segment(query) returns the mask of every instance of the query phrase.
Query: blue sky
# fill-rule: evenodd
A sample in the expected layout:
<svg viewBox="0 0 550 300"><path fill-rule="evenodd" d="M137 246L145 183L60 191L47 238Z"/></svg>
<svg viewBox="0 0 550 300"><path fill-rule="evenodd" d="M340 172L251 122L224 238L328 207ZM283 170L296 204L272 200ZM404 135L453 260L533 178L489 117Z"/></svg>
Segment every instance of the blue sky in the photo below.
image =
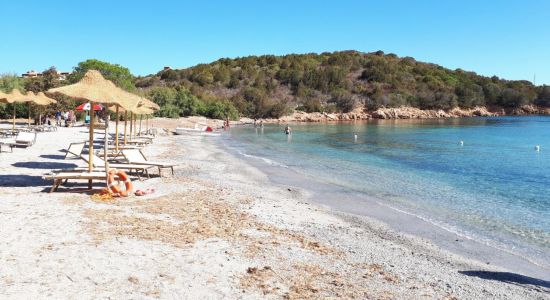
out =
<svg viewBox="0 0 550 300"><path fill-rule="evenodd" d="M252 55L320 52L352 49L365 52L380 50L439 64L452 69L460 68L486 75L496 75L503 78L532 80L535 73L537 84L550 84L550 1L539 0L511 1L506 0L452 1L385 1L285 1L102 1L48 1L27 0L3 2L0 8L0 19L4 28L0 45L0 72L23 72L33 69L41 71L53 65L64 71L70 70L79 62L89 58L95 58L126 66L136 75L155 73L165 66L180 68L213 61L223 57L234 57Z"/></svg>

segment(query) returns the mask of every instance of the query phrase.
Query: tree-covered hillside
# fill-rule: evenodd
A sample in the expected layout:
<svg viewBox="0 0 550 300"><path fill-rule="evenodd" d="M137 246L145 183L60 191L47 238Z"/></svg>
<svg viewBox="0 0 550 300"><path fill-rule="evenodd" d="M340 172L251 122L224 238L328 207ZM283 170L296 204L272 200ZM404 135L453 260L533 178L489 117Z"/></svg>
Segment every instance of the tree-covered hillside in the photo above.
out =
<svg viewBox="0 0 550 300"><path fill-rule="evenodd" d="M278 56L268 55L228 59L224 58L209 64L202 64L186 69L161 71L157 74L136 79L135 83L138 88L148 90L153 99L170 109L162 112L167 115L186 115L193 112L189 107L187 96L208 102L220 102L229 109L233 107L242 115L252 117L277 117L294 109L312 111L346 112L358 107L374 110L380 107L397 107L405 105L426 109L450 109L455 107L468 108L479 106L514 108L529 104L550 106L550 86L536 87L528 81L509 81L495 77L486 77L462 70L450 70L434 64L419 62L410 57L400 58L393 54L385 54L381 51L366 54L354 51L329 53ZM169 96L156 96L162 93L173 93ZM174 96L179 93L187 95L182 97Z"/></svg>
<svg viewBox="0 0 550 300"><path fill-rule="evenodd" d="M209 64L202 64L186 69L174 70L168 69L147 77L134 77L126 67L92 59L79 63L66 81L59 80L54 67L43 72L41 77L24 79L9 74L0 76L0 90L7 92L14 88L36 92L78 81L88 69L96 69L121 88L147 96L161 106L158 116L173 117L199 115L215 118L251 117L255 118L278 117L296 110L311 112L347 112L360 106L370 111L382 107L410 106L424 109L438 109L449 110L455 107L467 108L485 106L491 109L514 109L530 104L545 107L550 107L550 86L535 86L527 81L510 81L494 77L486 77L462 70L450 70L434 64L419 62L410 57L400 58L393 54L385 54L381 51L367 54L353 51L331 53L276 56L270 55L245 57L233 59L224 58ZM61 97L58 103L44 111L74 108L76 103L70 99ZM0 104L0 117L5 118L10 116L13 110L11 105ZM15 103L17 115L23 117L27 115L28 105Z"/></svg>

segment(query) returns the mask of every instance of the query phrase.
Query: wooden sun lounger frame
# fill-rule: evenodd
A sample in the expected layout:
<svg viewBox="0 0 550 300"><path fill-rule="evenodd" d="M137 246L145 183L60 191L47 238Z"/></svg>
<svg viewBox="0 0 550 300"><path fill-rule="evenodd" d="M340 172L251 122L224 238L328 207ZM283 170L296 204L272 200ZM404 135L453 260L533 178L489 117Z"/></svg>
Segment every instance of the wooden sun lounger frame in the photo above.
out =
<svg viewBox="0 0 550 300"><path fill-rule="evenodd" d="M52 171L53 174L48 174L43 176L43 180L52 180L54 181L50 190L49 193L56 191L61 184L65 184L69 179L84 180L88 180L88 181L96 179L97 180L105 180L107 179L106 175L104 171L94 170L91 174L88 170L78 169L73 169L69 170L62 170Z"/></svg>

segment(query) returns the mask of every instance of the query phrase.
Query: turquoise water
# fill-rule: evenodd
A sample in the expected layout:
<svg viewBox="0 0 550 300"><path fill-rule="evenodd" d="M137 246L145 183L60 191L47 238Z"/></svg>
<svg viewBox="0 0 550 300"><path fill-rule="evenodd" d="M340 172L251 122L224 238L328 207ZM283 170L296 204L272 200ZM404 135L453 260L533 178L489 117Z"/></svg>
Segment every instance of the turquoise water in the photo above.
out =
<svg viewBox="0 0 550 300"><path fill-rule="evenodd" d="M271 125L260 128L249 127L233 128L227 139L227 144L241 154L273 166L290 169L309 179L369 196L386 205L418 216L449 231L477 240L491 246L527 257L533 262L546 267L550 265L550 117L498 117L437 120L414 120L380 121L338 124L292 124L293 134L288 136L283 133L283 126ZM540 146L541 151L535 151L536 144Z"/></svg>

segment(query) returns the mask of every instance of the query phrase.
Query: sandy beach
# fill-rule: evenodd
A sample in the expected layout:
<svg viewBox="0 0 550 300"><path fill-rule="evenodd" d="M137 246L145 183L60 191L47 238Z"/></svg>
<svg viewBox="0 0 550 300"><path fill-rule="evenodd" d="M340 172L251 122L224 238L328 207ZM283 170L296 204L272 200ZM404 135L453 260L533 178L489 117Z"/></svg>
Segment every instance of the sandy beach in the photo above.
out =
<svg viewBox="0 0 550 300"><path fill-rule="evenodd" d="M0 153L0 251L2 263L0 271L0 297L14 299L42 298L191 299L316 299L323 298L376 299L550 299L550 282L511 273L507 270L452 254L425 240L396 231L373 219L345 214L314 203L309 191L291 186L274 184L266 174L246 161L229 154L215 137L161 135L142 150L149 159L176 164L175 175L153 173L152 178L140 181L133 177L135 187L140 189L155 188L151 195L102 201L82 191L86 184L70 182L54 193L47 193L52 183L41 179L49 170L85 166L83 160L63 159L65 150L71 142L87 140L87 129L82 126L38 134L36 144L26 149L17 148L11 153ZM104 185L99 182L95 186L98 191Z"/></svg>

